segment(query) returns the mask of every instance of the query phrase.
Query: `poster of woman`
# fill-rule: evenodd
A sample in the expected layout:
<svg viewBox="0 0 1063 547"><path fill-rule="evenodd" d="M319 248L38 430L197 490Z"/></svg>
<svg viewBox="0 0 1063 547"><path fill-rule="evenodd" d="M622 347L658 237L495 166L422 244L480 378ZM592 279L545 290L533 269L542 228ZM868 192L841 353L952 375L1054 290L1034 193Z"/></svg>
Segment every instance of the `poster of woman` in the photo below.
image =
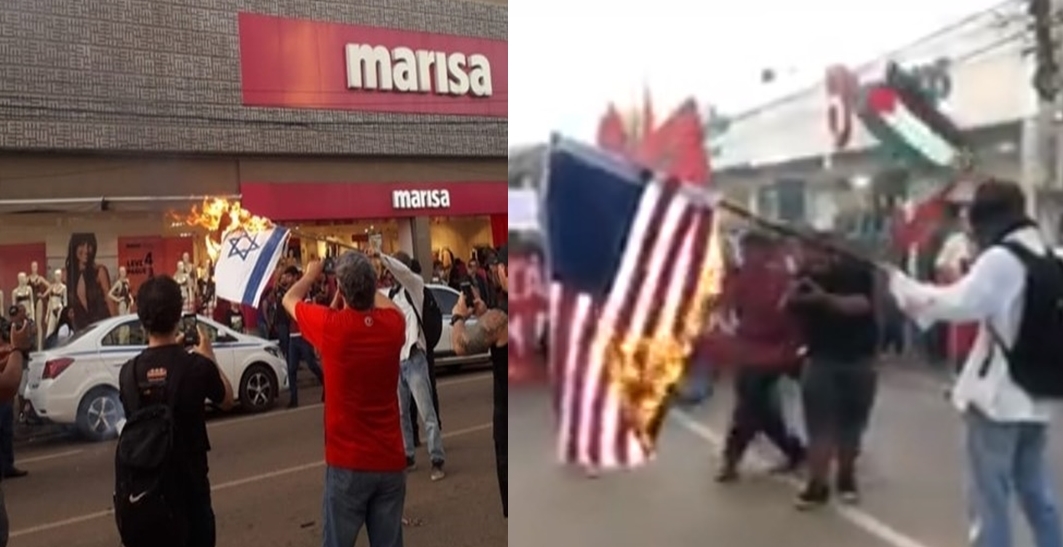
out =
<svg viewBox="0 0 1063 547"><path fill-rule="evenodd" d="M94 233L73 233L70 239L65 265L66 282L69 293L69 304L72 309L75 330L80 330L95 322L114 315L113 302L106 297L111 288L111 281L106 267L95 263L98 244Z"/></svg>

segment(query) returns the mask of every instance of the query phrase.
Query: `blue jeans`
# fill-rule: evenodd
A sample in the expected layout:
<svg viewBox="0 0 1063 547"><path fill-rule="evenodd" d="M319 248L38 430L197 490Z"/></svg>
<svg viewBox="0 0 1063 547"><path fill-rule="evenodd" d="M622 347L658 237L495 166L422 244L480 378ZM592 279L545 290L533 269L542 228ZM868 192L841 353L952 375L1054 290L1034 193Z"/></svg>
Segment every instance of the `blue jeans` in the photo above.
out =
<svg viewBox="0 0 1063 547"><path fill-rule="evenodd" d="M1043 423L1025 422L995 422L973 407L966 413L967 435L967 456L969 461L970 493L971 542L974 547L1009 547L1013 544L1010 516L1010 496L1012 489L1017 493L1021 508L1030 526L1036 547L1063 547L1063 535L1053 484L1046 457L1048 425Z"/></svg>
<svg viewBox="0 0 1063 547"><path fill-rule="evenodd" d="M417 420L410 415L410 400L412 395L424 426L430 458L433 464L442 464L445 460L445 456L438 419L434 408L427 359L423 351L416 347L411 350L409 358L401 362L401 374L398 389L399 402L405 450L407 458L413 458L415 454L415 444L413 438L413 432Z"/></svg>
<svg viewBox="0 0 1063 547"><path fill-rule="evenodd" d="M363 472L328 466L326 472L323 502L323 547L353 547L363 525L367 528L368 541L371 547L403 547L402 517L406 490L406 471L392 472Z"/></svg>
<svg viewBox="0 0 1063 547"><path fill-rule="evenodd" d="M287 364L289 380L290 400L290 405L298 405L298 389L297 374L300 362L305 360L308 368L317 378L323 384L323 373L313 348L309 342L304 339L301 335L290 336L289 349L287 355Z"/></svg>

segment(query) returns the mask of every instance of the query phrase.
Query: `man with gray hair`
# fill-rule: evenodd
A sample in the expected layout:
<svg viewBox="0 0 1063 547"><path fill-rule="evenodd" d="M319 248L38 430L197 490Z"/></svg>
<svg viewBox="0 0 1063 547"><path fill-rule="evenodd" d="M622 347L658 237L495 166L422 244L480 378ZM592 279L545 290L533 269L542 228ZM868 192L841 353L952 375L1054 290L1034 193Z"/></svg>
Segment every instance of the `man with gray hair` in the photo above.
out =
<svg viewBox="0 0 1063 547"><path fill-rule="evenodd" d="M393 293L392 300L405 316L405 341L401 355L401 373L398 392L402 421L402 426L408 471L415 468L415 445L412 432L416 426L416 420L409 411L412 396L424 425L431 465L431 481L438 481L445 477L444 467L445 457L438 417L434 408L427 356L428 345L423 326L425 303L425 283L422 277L410 269L411 257L402 251L392 257L381 253L379 258L386 269L403 289Z"/></svg>
<svg viewBox="0 0 1063 547"><path fill-rule="evenodd" d="M323 264L317 260L308 264L305 275L290 288L283 298L283 307L298 323L304 338L320 352L324 375L325 407L325 458L327 463L323 501L323 547L351 547L364 524L367 529L369 543L375 547L401 547L403 543L402 518L406 487L405 452L398 400L395 395L400 375L400 356L406 337L406 323L402 312L384 295L377 290L377 275L366 255L352 251L337 257L335 268L338 290L330 307L304 301L306 296L323 271Z"/></svg>

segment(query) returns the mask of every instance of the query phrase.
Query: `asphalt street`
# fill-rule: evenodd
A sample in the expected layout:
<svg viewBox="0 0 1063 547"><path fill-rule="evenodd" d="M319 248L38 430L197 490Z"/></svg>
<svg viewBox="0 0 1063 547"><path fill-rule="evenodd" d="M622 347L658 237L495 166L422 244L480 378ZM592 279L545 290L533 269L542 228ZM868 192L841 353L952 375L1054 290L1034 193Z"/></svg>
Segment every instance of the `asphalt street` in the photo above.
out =
<svg viewBox="0 0 1063 547"><path fill-rule="evenodd" d="M234 414L213 419L207 424L213 448L209 456L219 546L301 547L321 545L321 497L324 474L322 404L314 404L287 411L281 403L276 410L259 415ZM430 482L427 465L422 465L408 476L406 511L413 524L406 528L405 544L429 547L494 547L507 544L507 528L501 512L495 472L491 426L491 375L481 370L443 376L439 381L448 477L437 483ZM111 510L114 442L94 444L55 440L19 449L16 464L30 472L30 476L3 483L12 527L11 545L19 547L115 547L119 544ZM319 401L320 388L303 388L302 401ZM418 453L420 463L428 463L423 446ZM358 544L368 545L364 533Z"/></svg>
<svg viewBox="0 0 1063 547"><path fill-rule="evenodd" d="M741 482L723 487L711 479L719 463L718 454L731 403L730 389L724 385L710 403L692 411L673 411L663 433L658 459L645 469L591 479L556 464L548 395L544 387L511 387L510 416L511 439L510 474L513 514L510 524L510 546L577 545L584 547L638 547L643 545L754 547L955 547L967 544L961 427L960 418L944 398L941 383L928 374L886 369L882 374L875 413L860 468L865 498L858 507L833 506L810 514L797 512L790 506L798 481L769 477L764 470L779 457L766 446L758 446L755 458L747 462ZM1062 428L1055 427L1052 460L1059 476L1063 476ZM1024 523L1015 520L1021 535L1017 545L1027 545Z"/></svg>

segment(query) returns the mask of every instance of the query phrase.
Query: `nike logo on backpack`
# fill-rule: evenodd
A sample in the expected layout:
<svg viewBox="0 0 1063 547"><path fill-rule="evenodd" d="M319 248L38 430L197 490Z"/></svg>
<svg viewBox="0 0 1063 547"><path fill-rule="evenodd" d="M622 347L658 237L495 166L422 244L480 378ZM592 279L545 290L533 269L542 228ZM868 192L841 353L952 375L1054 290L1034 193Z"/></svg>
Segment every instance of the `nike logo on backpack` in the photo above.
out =
<svg viewBox="0 0 1063 547"><path fill-rule="evenodd" d="M141 493L135 495L130 493L129 499L130 503L137 503L144 497L149 493L149 491L145 491Z"/></svg>

